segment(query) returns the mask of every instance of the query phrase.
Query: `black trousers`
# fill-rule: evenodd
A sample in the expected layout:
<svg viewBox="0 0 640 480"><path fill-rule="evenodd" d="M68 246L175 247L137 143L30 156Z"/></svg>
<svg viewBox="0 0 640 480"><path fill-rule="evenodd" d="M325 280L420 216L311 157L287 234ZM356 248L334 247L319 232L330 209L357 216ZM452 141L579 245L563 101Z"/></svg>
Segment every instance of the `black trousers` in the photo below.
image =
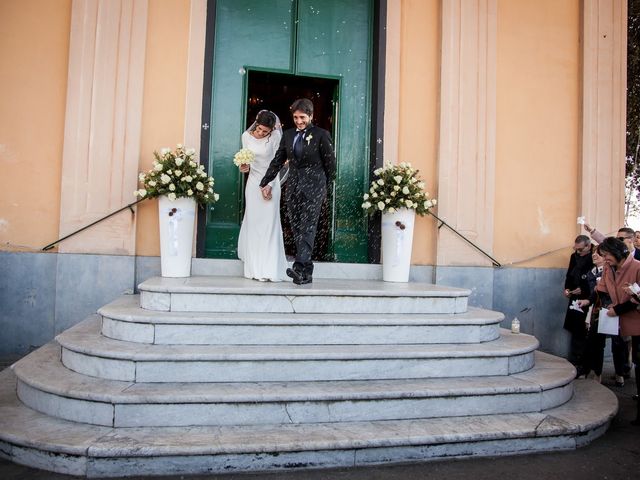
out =
<svg viewBox="0 0 640 480"><path fill-rule="evenodd" d="M581 368L583 364L584 360L584 355L587 342L587 335L586 328L583 330L575 330L571 332L571 337L569 357L568 360L575 366Z"/></svg>
<svg viewBox="0 0 640 480"><path fill-rule="evenodd" d="M296 249L295 261L292 268L308 276L312 275L313 269L312 254L322 205L327 193L326 177L322 169L297 169L291 168L287 188L287 209Z"/></svg>
<svg viewBox="0 0 640 480"><path fill-rule="evenodd" d="M621 376L628 374L630 371L631 367L629 363L629 343L624 341L624 337L620 335L611 336L612 343L611 347L615 371L616 375Z"/></svg>
<svg viewBox="0 0 640 480"><path fill-rule="evenodd" d="M593 319L589 329L586 340L586 344L583 361L583 373L586 375L592 371L597 375L601 375L603 368L603 362L606 339L606 335L597 332L598 326L598 321Z"/></svg>

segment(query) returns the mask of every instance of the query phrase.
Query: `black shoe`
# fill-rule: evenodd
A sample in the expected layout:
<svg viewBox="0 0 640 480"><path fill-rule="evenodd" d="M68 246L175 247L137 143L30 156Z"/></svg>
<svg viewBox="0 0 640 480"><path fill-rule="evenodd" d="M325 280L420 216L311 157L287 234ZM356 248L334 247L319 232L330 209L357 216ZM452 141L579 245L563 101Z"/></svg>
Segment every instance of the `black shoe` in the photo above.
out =
<svg viewBox="0 0 640 480"><path fill-rule="evenodd" d="M292 268L287 268L286 271L287 276L288 276L294 280L302 278L302 273Z"/></svg>
<svg viewBox="0 0 640 480"><path fill-rule="evenodd" d="M308 284L312 283L312 276L303 274L303 273L291 268L286 269L286 273L289 277L293 279L293 283L297 285L301 285Z"/></svg>
<svg viewBox="0 0 640 480"><path fill-rule="evenodd" d="M293 282L295 284L300 285L311 284L312 282L312 276L304 276L299 280L294 279Z"/></svg>

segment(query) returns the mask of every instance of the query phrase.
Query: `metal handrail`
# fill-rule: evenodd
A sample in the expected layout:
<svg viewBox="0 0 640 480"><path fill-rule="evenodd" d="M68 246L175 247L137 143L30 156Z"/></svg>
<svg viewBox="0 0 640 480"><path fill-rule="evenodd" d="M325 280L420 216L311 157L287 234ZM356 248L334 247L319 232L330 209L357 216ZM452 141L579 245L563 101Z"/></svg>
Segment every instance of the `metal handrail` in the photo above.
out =
<svg viewBox="0 0 640 480"><path fill-rule="evenodd" d="M491 260L492 264L499 268L503 266L499 262L486 252L477 245L468 239L459 232L453 227L440 218L429 210L427 213L437 219L441 223L438 226L438 230L443 226L447 227L453 232L489 259Z"/></svg>
<svg viewBox="0 0 640 480"><path fill-rule="evenodd" d="M47 245L40 250L45 251L52 249L56 244L73 236L85 230L122 211L127 209L131 210L132 215L135 215L135 212L132 207L137 204L146 199L147 198L142 198L121 208L97 220L92 223L81 228Z"/></svg>
<svg viewBox="0 0 640 480"><path fill-rule="evenodd" d="M77 230L47 245L40 250L45 251L52 249L57 244L99 223L124 210L129 209L134 216L135 212L132 207L137 204L147 199L146 198L142 198L123 207ZM465 237L453 227L429 210L427 213L435 218L440 222L439 229L443 226L445 226L488 258L495 267L503 267L500 263L490 255L474 243Z"/></svg>

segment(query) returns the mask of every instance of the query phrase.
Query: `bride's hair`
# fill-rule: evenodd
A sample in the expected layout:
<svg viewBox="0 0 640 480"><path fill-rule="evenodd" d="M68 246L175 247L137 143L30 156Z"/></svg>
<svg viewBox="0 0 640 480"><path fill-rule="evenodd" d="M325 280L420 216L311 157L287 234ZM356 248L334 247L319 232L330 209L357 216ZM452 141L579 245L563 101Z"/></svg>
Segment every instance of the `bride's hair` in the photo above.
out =
<svg viewBox="0 0 640 480"><path fill-rule="evenodd" d="M257 115L255 123L255 126L259 125L261 125L271 129L272 131L275 127L276 123L276 117L274 113L268 110L261 110Z"/></svg>

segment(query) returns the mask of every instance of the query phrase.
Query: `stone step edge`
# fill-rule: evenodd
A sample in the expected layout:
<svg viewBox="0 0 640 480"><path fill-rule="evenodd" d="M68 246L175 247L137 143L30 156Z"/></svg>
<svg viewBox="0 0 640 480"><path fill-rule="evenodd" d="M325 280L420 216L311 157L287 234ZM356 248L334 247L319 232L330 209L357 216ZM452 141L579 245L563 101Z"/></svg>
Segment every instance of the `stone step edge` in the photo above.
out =
<svg viewBox="0 0 640 480"><path fill-rule="evenodd" d="M370 325L374 326L427 325L460 326L469 325L478 326L498 324L504 319L504 314L489 310L471 307L464 313L407 314L327 313L274 313L196 312L176 312L144 309L139 306L139 295L126 295L98 309L97 313L104 317L124 322L148 324L153 323L161 324L226 325L272 325Z"/></svg>
<svg viewBox="0 0 640 480"><path fill-rule="evenodd" d="M441 388L448 380L458 384L466 377L430 379L334 381L219 383L201 383L189 386L187 390L198 390L198 393L163 393L162 389L170 390L185 384L177 383L151 384L153 392L127 393L128 389L138 384L134 382L101 379L80 374L67 369L60 361L60 347L53 341L15 363L12 368L19 381L36 390L66 398L113 404L159 404L246 403L331 401L439 398L466 396L486 396L543 392L566 386L575 378L575 368L564 360L536 351L536 361L555 366L534 367L530 370L508 376L513 379L513 385L489 386L492 376L478 379L481 386L452 387L448 390ZM28 370L28 362L43 362L41 377L36 379ZM110 393L99 393L91 387L105 384L121 390ZM58 375L66 377L76 386L69 386L69 381L56 386L50 379L60 380ZM544 373L552 368L559 375L551 381L544 378ZM323 386L322 391L304 390L309 386ZM375 386L386 386L389 390L381 390ZM220 389L227 390L226 395L219 393ZM476 377L468 377L472 385ZM396 388L407 384L409 389ZM253 388L255 393L246 393ZM498 382L502 381L502 377L497 377Z"/></svg>
<svg viewBox="0 0 640 480"><path fill-rule="evenodd" d="M299 286L289 282L258 282L244 278L216 276L194 276L183 278L151 277L138 285L138 291L147 292L173 294L216 294L249 295L306 296L373 297L398 297L447 298L468 297L472 294L471 290L419 282L398 283L364 280L320 279L316 280L311 284ZM363 288L354 288L361 284Z"/></svg>
<svg viewBox="0 0 640 480"><path fill-rule="evenodd" d="M601 435L617 412L618 404L615 395L603 386L591 381L577 381L575 397L564 405L538 413L475 416L413 420L366 422L354 422L346 424L327 424L244 427L192 427L185 436L185 427L158 427L116 428L91 426L53 418L36 412L22 405L15 396L15 375L8 369L0 373L0 409L0 447L3 441L9 447L27 448L78 457L111 458L152 457L312 451L347 449L386 448L493 440L500 439L537 438L572 435L583 437L575 446L580 446ZM40 428L36 435L30 436L30 430L39 422ZM82 444L71 445L70 432ZM406 436L397 434L402 428L407 432ZM4 457L17 461L10 453ZM482 433L471 432L475 430L485 429ZM271 443L259 443L269 438ZM584 437L591 432L596 436ZM487 432L489 426L494 428Z"/></svg>
<svg viewBox="0 0 640 480"><path fill-rule="evenodd" d="M95 314L54 338L63 348L74 352L107 359L120 359L144 361L255 361L284 360L288 361L396 359L421 358L472 358L505 357L531 353L539 347L539 342L535 337L524 334L515 335L505 329L501 329L501 337L496 340L475 344L336 345L191 345L181 346L134 343L111 339L100 335L100 320Z"/></svg>

